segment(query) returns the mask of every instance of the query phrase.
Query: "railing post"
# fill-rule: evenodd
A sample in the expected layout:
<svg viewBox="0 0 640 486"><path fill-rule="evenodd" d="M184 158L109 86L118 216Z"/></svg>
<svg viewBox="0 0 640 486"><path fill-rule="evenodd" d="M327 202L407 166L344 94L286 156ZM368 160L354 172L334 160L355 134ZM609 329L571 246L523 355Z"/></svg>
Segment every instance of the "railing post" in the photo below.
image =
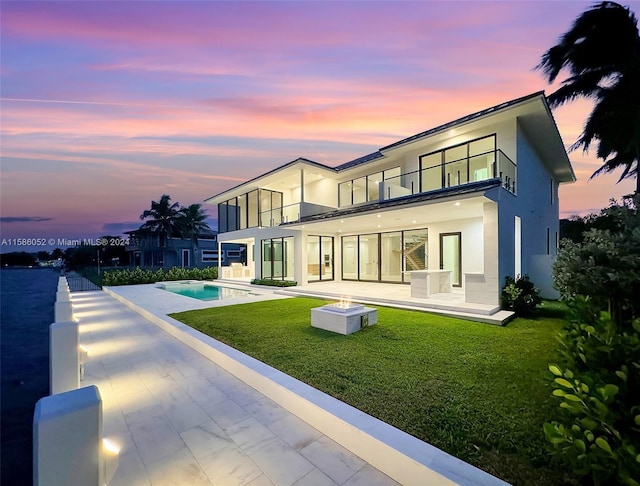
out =
<svg viewBox="0 0 640 486"><path fill-rule="evenodd" d="M71 321L66 322L55 322L49 326L50 336L50 390L52 395L79 388L80 376L79 349L79 326L77 322Z"/></svg>
<svg viewBox="0 0 640 486"><path fill-rule="evenodd" d="M33 486L64 485L103 486L105 482L105 460L102 441L102 404L99 392L95 385L40 399L36 404L33 425Z"/></svg>

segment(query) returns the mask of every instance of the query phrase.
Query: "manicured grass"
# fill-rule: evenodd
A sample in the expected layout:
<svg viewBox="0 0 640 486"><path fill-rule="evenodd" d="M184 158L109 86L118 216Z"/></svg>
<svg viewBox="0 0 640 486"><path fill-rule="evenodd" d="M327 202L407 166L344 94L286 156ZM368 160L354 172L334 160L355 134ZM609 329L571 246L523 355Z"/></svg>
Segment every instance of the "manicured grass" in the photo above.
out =
<svg viewBox="0 0 640 486"><path fill-rule="evenodd" d="M515 319L504 328L430 314L382 307L378 307L378 324L351 335L343 336L310 327L310 309L325 304L321 299L294 298L179 313L173 317L221 341L376 417L514 484L560 484L562 473L550 465L541 426L552 407L546 402L551 390L545 379L548 363L554 361L555 336L564 324L562 307L548 302L542 317L531 319Z"/></svg>

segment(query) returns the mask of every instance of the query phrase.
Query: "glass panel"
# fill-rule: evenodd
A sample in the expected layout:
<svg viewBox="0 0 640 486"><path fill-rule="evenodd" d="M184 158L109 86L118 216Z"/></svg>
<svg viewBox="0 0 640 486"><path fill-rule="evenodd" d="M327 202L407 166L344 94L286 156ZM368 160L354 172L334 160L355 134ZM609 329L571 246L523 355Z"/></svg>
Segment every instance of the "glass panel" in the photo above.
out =
<svg viewBox="0 0 640 486"><path fill-rule="evenodd" d="M342 237L342 279L356 280L358 277L358 247L357 249L358 240L357 236Z"/></svg>
<svg viewBox="0 0 640 486"><path fill-rule="evenodd" d="M261 189L259 191L260 213L260 226L267 227L271 227L271 192L267 190Z"/></svg>
<svg viewBox="0 0 640 486"><path fill-rule="evenodd" d="M283 239L282 247L283 271L283 275L284 279L289 280L294 280L294 237L287 237Z"/></svg>
<svg viewBox="0 0 640 486"><path fill-rule="evenodd" d="M239 215L237 203L235 198L228 200L227 217L228 231L234 231L239 229L238 222L239 224Z"/></svg>
<svg viewBox="0 0 640 486"><path fill-rule="evenodd" d="M371 234L369 235L361 235L359 238L359 262L360 280L378 280L378 257L379 253L378 234Z"/></svg>
<svg viewBox="0 0 640 486"><path fill-rule="evenodd" d="M366 202L367 191L366 186L366 177L361 177L353 181L353 204L356 204Z"/></svg>
<svg viewBox="0 0 640 486"><path fill-rule="evenodd" d="M381 236L381 281L402 282L402 232L396 232L394 233L383 233Z"/></svg>
<svg viewBox="0 0 640 486"><path fill-rule="evenodd" d="M404 271L423 270L428 268L428 232L426 228L425 229L406 231L404 233ZM410 274L405 274L405 282L410 282Z"/></svg>
<svg viewBox="0 0 640 486"><path fill-rule="evenodd" d="M390 178L397 177L401 175L401 169L400 167L396 167L394 168L385 170L384 173L384 180L386 180Z"/></svg>
<svg viewBox="0 0 640 486"><path fill-rule="evenodd" d="M226 202L218 204L218 220L219 232L222 233L229 231L228 225L227 212L227 206L228 206Z"/></svg>
<svg viewBox="0 0 640 486"><path fill-rule="evenodd" d="M453 233L451 234L440 234L440 241L441 245L440 250L440 268L443 269L452 271L451 280L453 286L461 287L461 233Z"/></svg>
<svg viewBox="0 0 640 486"><path fill-rule="evenodd" d="M282 221L282 211L283 197L282 193L276 192L272 192L272 212L271 216L273 221L273 225L275 226L279 225Z"/></svg>
<svg viewBox="0 0 640 486"><path fill-rule="evenodd" d="M469 161L469 176L471 182L485 180L493 177L493 164L495 160L495 152L491 152L484 154L471 157Z"/></svg>
<svg viewBox="0 0 640 486"><path fill-rule="evenodd" d="M345 182L339 184L339 205L340 207L344 206L348 206L352 204L351 193L351 181Z"/></svg>
<svg viewBox="0 0 640 486"><path fill-rule="evenodd" d="M367 187L368 191L367 197L367 201L377 201L379 198L379 188L382 181L383 176L382 172L372 174L367 177L368 181Z"/></svg>
<svg viewBox="0 0 640 486"><path fill-rule="evenodd" d="M247 195L243 194L237 198L238 203L239 225L239 229L243 229L247 228Z"/></svg>
<svg viewBox="0 0 640 486"><path fill-rule="evenodd" d="M283 243L282 239L271 240L272 246L272 254L273 258L272 265L272 278L279 279L283 277L284 273L284 252Z"/></svg>
<svg viewBox="0 0 640 486"><path fill-rule="evenodd" d="M425 192L442 188L442 171L441 164L442 154L439 152L434 154L428 155L421 157L421 191Z"/></svg>
<svg viewBox="0 0 640 486"><path fill-rule="evenodd" d="M495 146L495 138L494 135L477 140L473 141L469 143L469 154L470 156L482 154L494 151L496 147Z"/></svg>
<svg viewBox="0 0 640 486"><path fill-rule="evenodd" d="M320 275L321 280L334 280L333 269L333 262L334 256L333 251L333 237L321 237L321 264L324 268Z"/></svg>
<svg viewBox="0 0 640 486"><path fill-rule="evenodd" d="M465 143L465 145L448 149L444 151L445 165L444 169L445 187L460 185L468 181L467 174L467 155L468 147Z"/></svg>
<svg viewBox="0 0 640 486"><path fill-rule="evenodd" d="M254 227L258 226L258 191L256 190L248 193L248 227Z"/></svg>
<svg viewBox="0 0 640 486"><path fill-rule="evenodd" d="M307 275L308 281L317 281L321 279L321 275L324 270L324 266L321 264L320 257L320 236L309 236L307 239Z"/></svg>
<svg viewBox="0 0 640 486"><path fill-rule="evenodd" d="M262 278L267 279L272 278L272 251L271 240L262 240Z"/></svg>

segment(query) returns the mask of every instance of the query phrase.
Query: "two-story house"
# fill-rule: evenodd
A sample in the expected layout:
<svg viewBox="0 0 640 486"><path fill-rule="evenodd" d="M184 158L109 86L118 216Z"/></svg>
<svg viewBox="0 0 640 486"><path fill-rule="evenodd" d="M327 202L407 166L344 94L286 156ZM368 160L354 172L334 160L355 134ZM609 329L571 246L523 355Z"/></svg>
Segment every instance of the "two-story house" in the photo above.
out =
<svg viewBox="0 0 640 486"><path fill-rule="evenodd" d="M255 278L294 280L301 286L312 282L343 281L409 284L416 270L446 274L446 282L465 302L499 306L501 289L507 276L529 275L544 296L553 297L551 265L558 246L558 185L575 181L575 175L543 92L537 92L467 116L388 145L371 154L332 168L302 157L205 200L218 206L219 242L247 244L247 264Z"/></svg>
<svg viewBox="0 0 640 486"><path fill-rule="evenodd" d="M159 231L153 231L142 226L136 230L125 232L128 236L129 240L126 250L129 254L130 267L169 269L173 267L191 268L196 267L203 268L213 266L227 265L231 263L243 263L246 259L246 246L239 244L226 244L219 248L216 231L202 229L195 245L190 238L186 238L175 235L163 238Z"/></svg>

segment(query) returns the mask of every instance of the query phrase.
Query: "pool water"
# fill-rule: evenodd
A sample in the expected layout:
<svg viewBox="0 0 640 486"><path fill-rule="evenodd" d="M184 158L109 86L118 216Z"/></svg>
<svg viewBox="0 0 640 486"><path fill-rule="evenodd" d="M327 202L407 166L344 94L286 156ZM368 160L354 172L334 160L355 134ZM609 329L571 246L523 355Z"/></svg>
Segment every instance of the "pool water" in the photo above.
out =
<svg viewBox="0 0 640 486"><path fill-rule="evenodd" d="M213 285L207 285L195 283L182 283L178 284L165 284L163 289L173 293L204 301L217 300L233 298L240 298L245 297L249 294L249 290L243 290L232 288Z"/></svg>

